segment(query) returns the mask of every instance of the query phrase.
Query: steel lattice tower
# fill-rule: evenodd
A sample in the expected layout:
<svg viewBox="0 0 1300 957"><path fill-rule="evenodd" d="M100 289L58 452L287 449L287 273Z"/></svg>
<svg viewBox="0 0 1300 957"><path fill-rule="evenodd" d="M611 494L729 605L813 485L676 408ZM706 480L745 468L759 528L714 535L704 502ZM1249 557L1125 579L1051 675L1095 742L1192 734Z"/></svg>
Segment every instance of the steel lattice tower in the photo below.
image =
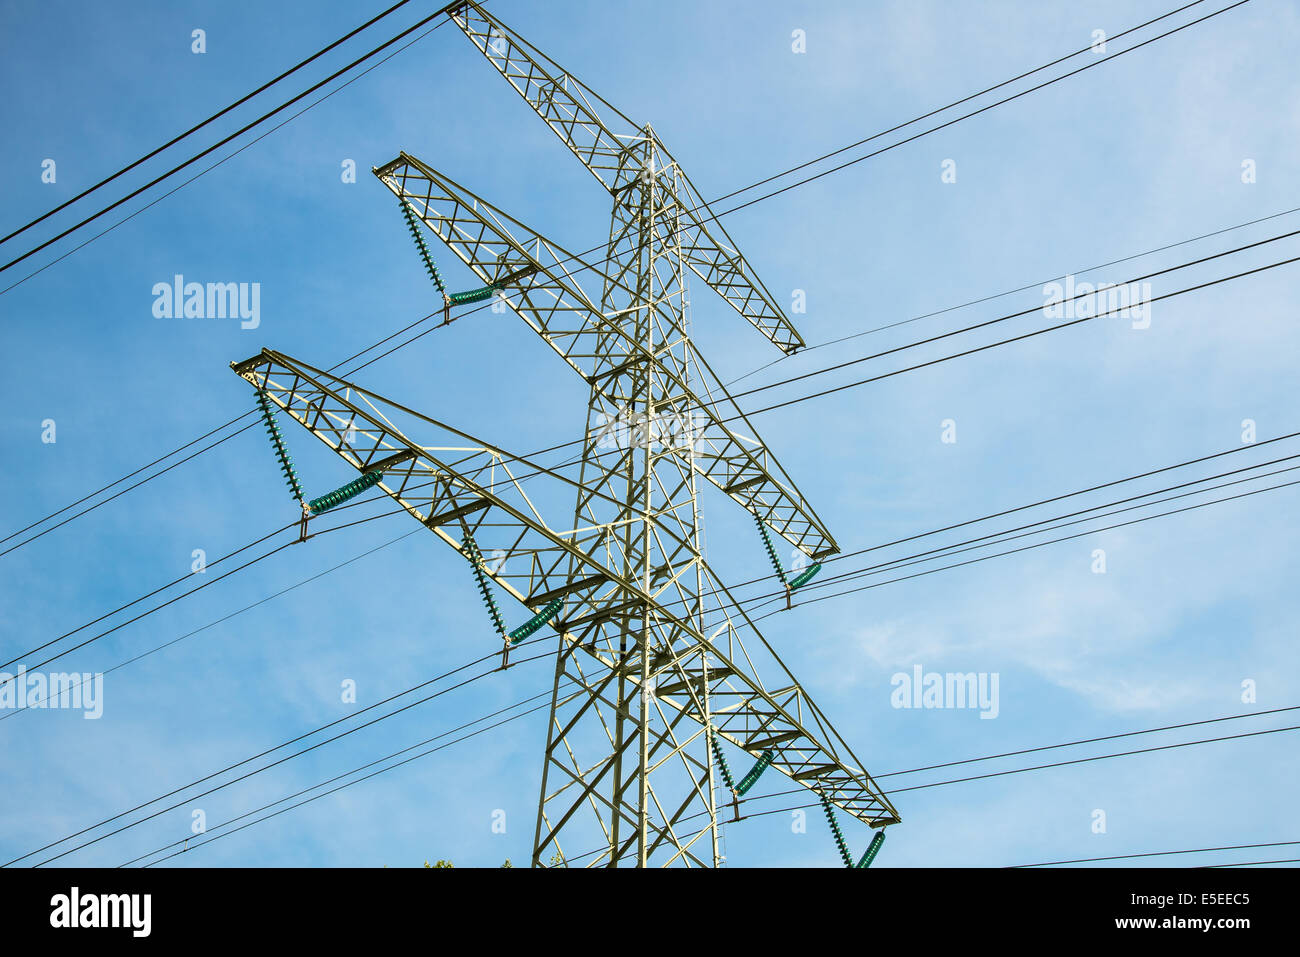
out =
<svg viewBox="0 0 1300 957"><path fill-rule="evenodd" d="M817 793L831 805L877 829L898 822L898 813L716 576L702 554L698 484L711 483L814 563L839 551L834 540L690 342L686 275L702 280L786 354L804 342L650 126L638 126L472 1L451 12L453 21L608 191L613 202L606 261L583 261L407 153L373 171L402 203L432 276L442 285L414 221L425 225L486 285L480 291L447 296L448 307L494 295L548 343L591 388L581 457L549 467L515 455L271 349L231 366L272 403L318 437L387 494L470 562L508 647L490 587L503 590L536 614L523 633L545 621L559 637L532 864L709 865L718 863L718 783L723 741ZM544 516L566 491L576 499L572 527L552 526Z"/></svg>

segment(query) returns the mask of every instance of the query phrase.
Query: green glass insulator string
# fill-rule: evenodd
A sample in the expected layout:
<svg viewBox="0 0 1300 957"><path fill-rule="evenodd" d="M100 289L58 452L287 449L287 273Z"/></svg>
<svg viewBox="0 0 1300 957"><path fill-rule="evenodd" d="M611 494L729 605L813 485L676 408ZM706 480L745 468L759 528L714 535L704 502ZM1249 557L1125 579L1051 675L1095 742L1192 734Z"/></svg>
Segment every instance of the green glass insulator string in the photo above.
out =
<svg viewBox="0 0 1300 957"><path fill-rule="evenodd" d="M789 587L789 583L786 578L769 533L766 524L758 514L754 512L754 518L761 535L767 553L775 572L783 584Z"/></svg>
<svg viewBox="0 0 1300 957"><path fill-rule="evenodd" d="M269 438L287 484L295 499L301 503L304 496L291 459L288 455L283 439L275 419L275 412L262 389L256 393L256 400L264 420Z"/></svg>
<svg viewBox="0 0 1300 957"><path fill-rule="evenodd" d="M427 271L439 292L444 298L448 297L446 289L436 265L428 249L413 212L407 202L399 198L399 203L415 244Z"/></svg>
<svg viewBox="0 0 1300 957"><path fill-rule="evenodd" d="M809 582L820 570L822 566L821 563L815 563L806 569L788 583L788 587L792 590L796 590Z"/></svg>
<svg viewBox="0 0 1300 957"><path fill-rule="evenodd" d="M510 644L516 644L534 634L558 613L563 604L563 600L558 598L548 603L543 609L523 624L509 633Z"/></svg>
<svg viewBox="0 0 1300 957"><path fill-rule="evenodd" d="M835 817L833 805L824 793L818 792L819 797L838 850L846 868L853 868L854 864L846 843Z"/></svg>
<svg viewBox="0 0 1300 957"><path fill-rule="evenodd" d="M361 494L381 482L383 478L383 473L377 471L367 473L337 489L310 501L308 507L313 515L317 515L337 506Z"/></svg>
<svg viewBox="0 0 1300 957"><path fill-rule="evenodd" d="M739 784L735 789L739 795L743 795L752 788L773 760L774 752L771 748L764 751L753 767L741 780Z"/></svg>
<svg viewBox="0 0 1300 957"><path fill-rule="evenodd" d="M874 836L868 848L856 865L857 868L865 868L869 867L876 857L885 838L885 832L882 828Z"/></svg>
<svg viewBox="0 0 1300 957"><path fill-rule="evenodd" d="M487 300L502 288L500 285L493 284L477 289L464 292L452 293L449 297L451 304L456 305L470 304Z"/></svg>
<svg viewBox="0 0 1300 957"><path fill-rule="evenodd" d="M505 625L498 606L490 589L484 569L484 564L482 555L472 535L467 528L463 543L463 549L465 556L470 563L480 595L489 613L494 629L498 635L505 636L506 632Z"/></svg>
<svg viewBox="0 0 1300 957"><path fill-rule="evenodd" d="M719 767L723 780L728 790L735 792L736 787L727 762L713 729L709 726L708 731L709 740L712 750Z"/></svg>

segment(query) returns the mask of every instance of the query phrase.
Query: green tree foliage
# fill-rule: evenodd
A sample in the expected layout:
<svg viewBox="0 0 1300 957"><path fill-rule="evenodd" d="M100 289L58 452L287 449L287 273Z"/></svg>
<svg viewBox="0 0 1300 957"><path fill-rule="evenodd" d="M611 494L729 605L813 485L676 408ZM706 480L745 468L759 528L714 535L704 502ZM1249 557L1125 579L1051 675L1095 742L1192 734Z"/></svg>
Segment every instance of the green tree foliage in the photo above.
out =
<svg viewBox="0 0 1300 957"><path fill-rule="evenodd" d="M423 865L424 868L454 868L455 864L445 859L440 859L431 865L426 859ZM508 857L501 866L501 868L513 868L514 866Z"/></svg>

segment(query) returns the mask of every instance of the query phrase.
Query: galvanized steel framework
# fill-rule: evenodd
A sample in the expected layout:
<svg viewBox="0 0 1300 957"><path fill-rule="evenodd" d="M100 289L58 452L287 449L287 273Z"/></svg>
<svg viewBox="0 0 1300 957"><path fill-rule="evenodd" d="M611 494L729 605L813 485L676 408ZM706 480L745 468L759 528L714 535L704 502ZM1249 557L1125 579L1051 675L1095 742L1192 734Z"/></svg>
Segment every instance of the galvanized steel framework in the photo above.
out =
<svg viewBox="0 0 1300 957"><path fill-rule="evenodd" d="M898 821L898 813L716 576L702 553L697 481L711 482L814 562L839 551L832 537L690 343L686 271L693 272L786 354L798 350L803 341L649 125L637 126L473 1L450 13L455 23L610 193L613 206L606 261L588 264L405 152L373 172L420 220L588 383L590 390L582 455L555 467L514 455L271 349L232 368L361 473L383 471L380 488L455 550L497 556L482 568L492 581L534 613L559 598L558 647L532 864L716 865L720 809L707 730L756 759L769 750L776 771L827 797L835 807L877 829ZM553 526L533 491L543 482L548 496L567 487L577 500L572 527Z"/></svg>

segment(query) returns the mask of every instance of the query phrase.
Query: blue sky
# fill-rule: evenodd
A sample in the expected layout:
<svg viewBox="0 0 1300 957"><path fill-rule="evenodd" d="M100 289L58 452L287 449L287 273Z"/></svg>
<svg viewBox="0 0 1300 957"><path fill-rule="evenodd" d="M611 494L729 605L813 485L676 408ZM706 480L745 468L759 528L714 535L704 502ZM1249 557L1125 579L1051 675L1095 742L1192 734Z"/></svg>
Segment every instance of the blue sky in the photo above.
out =
<svg viewBox="0 0 1300 957"><path fill-rule="evenodd" d="M268 345L323 368L437 308L391 196L368 171L407 150L574 251L602 241L608 198L457 30L448 25L112 232L0 295L0 336L8 362L0 430L2 527L6 535L252 407L250 391L227 367ZM791 317L814 344L1024 286L1027 291L785 360L745 382L759 384L1042 303L1044 280L1295 207L1300 86L1293 67L1294 7L1257 0L1136 52L728 217L727 228L779 301L805 291L808 313ZM820 602L764 620L763 631L873 774L1060 742L1299 703L1294 487ZM1266 438L1298 431L1292 265L1153 305L1149 330L1108 318L759 415L754 424L846 550L855 550L1239 445L1245 418ZM717 196L1015 75L1172 9L1164 2L998 3L491 2L490 9L638 122L650 122L707 198ZM362 707L492 650L494 641L462 560L420 533L106 677L103 719L42 710L4 717L0 852L6 860L350 712L338 688L352 678ZM58 2L3 5L0 109L0 225L13 228L61 202L349 30L371 13L345 3L136 3L127 7ZM1285 733L897 794L901 817L876 866L993 865L1296 839L1294 733ZM9 659L189 571L194 548L217 557L296 517L260 430L251 430L0 559L0 655ZM544 711L203 847L167 866L494 864L530 853L545 724ZM364 369L358 383L521 454L577 437L586 407L583 384L515 318L479 312ZM188 835L194 807L215 824L549 688L551 666L538 662L473 684L65 858L63 862L113 866ZM398 515L296 546L60 660L59 669L99 672L412 530ZM730 865L832 866L836 852L817 812L799 834L783 812L725 827ZM193 280L261 283L261 324L155 318L151 287L180 273ZM891 675L923 670L999 674L1000 714L891 707ZM774 360L779 354L708 290L693 292L696 343L725 380ZM748 516L719 496L704 496L710 560L733 582L767 571ZM1299 227L1296 214L1085 276L1110 283ZM748 409L955 351L943 344L748 397ZM1297 254L1291 241L1152 281L1154 295ZM284 433L311 488L343 484L344 467L290 423ZM1286 715L1192 729L1183 739L1290 725ZM80 234L1 274L0 289L72 248ZM392 32L383 27L310 73L319 78ZM432 249L453 289L472 282L436 242ZM1179 740L1154 735L1045 761ZM1029 316L970 340L970 346L1032 328ZM270 96L220 126L227 133L280 101ZM1245 465L1294 451L1281 443L1235 456ZM942 773L883 778L887 790L943 779ZM842 822L855 854L870 840L865 826ZM37 229L2 248L14 254L53 232ZM172 164L155 162L123 180L138 186ZM207 53L191 53L191 30L206 30ZM57 182L41 182L42 160L56 160ZM793 30L805 31L807 53L791 52ZM346 159L356 160L357 183L340 181ZM40 441L45 419L56 421L57 442ZM1236 851L1197 863L1257 859Z"/></svg>

